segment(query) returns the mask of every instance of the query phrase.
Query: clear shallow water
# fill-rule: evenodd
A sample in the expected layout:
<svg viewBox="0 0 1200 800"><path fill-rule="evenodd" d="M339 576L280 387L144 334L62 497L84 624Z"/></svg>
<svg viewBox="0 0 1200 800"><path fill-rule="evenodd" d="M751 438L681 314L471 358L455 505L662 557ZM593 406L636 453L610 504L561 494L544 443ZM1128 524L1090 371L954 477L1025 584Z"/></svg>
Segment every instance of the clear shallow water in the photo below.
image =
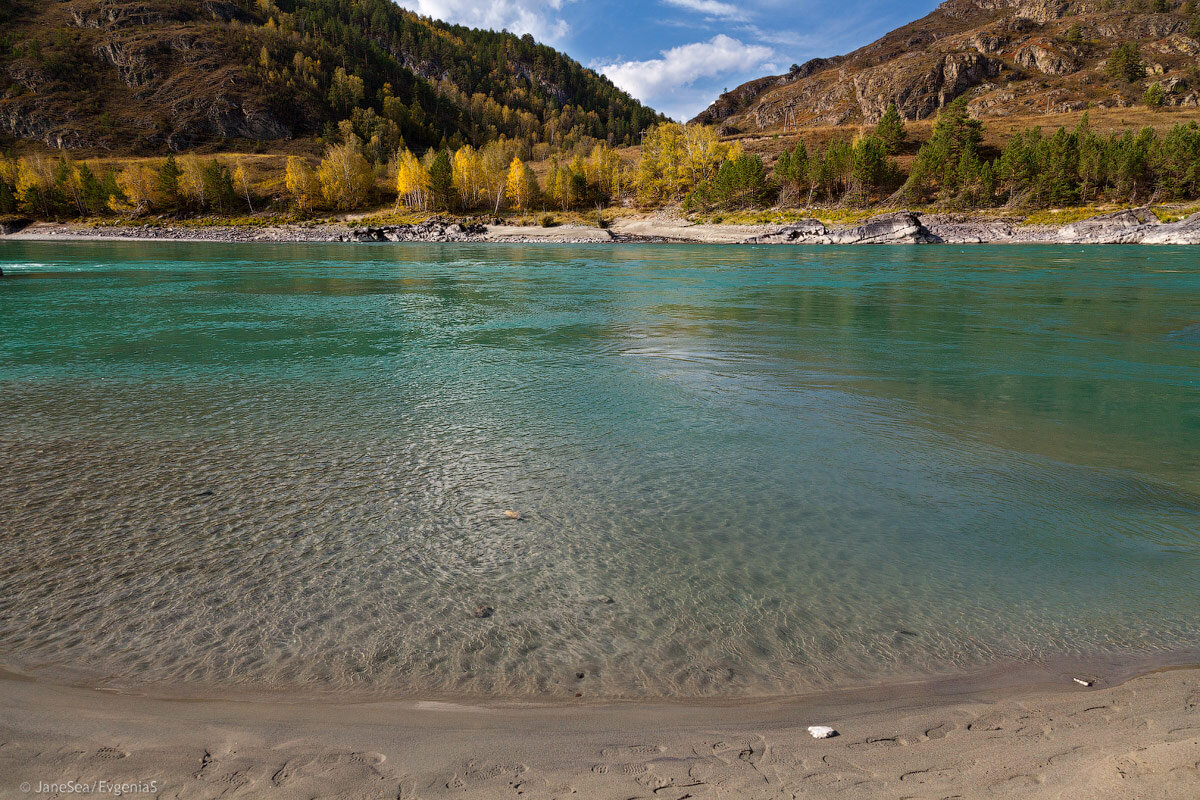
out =
<svg viewBox="0 0 1200 800"><path fill-rule="evenodd" d="M0 251L0 542L0 660L23 668L80 669L108 679L499 695L677 696L780 693L1067 656L1164 652L1200 648L1200 262L1188 247L746 248L687 246L360 246L2 243ZM496 608L488 620L471 616L479 603Z"/></svg>

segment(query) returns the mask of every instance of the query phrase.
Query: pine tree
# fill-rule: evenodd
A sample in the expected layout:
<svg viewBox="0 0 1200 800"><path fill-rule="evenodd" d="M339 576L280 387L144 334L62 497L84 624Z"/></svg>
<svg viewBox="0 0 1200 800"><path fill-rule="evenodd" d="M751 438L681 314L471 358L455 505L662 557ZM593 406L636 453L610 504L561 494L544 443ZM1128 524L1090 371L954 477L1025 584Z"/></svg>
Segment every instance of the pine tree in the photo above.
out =
<svg viewBox="0 0 1200 800"><path fill-rule="evenodd" d="M875 134L882 142L888 155L894 155L900 152L903 148L907 138L907 133L904 122L894 101L888 107L878 123Z"/></svg>
<svg viewBox="0 0 1200 800"><path fill-rule="evenodd" d="M0 180L0 213L6 214L15 212L17 207L16 197L12 186L5 180Z"/></svg>
<svg viewBox="0 0 1200 800"><path fill-rule="evenodd" d="M452 162L448 150L440 150L429 165L429 189L434 210L449 210L454 206L455 197Z"/></svg>
<svg viewBox="0 0 1200 800"><path fill-rule="evenodd" d="M166 160L158 172L157 179L157 189L164 203L170 206L175 206L180 202L181 194L181 188L180 183L183 173L173 153Z"/></svg>
<svg viewBox="0 0 1200 800"><path fill-rule="evenodd" d="M1146 68L1140 56L1137 45L1132 42L1126 42L1118 46L1108 60L1106 67L1108 74L1115 80L1126 83L1133 83L1143 78L1146 73Z"/></svg>
<svg viewBox="0 0 1200 800"><path fill-rule="evenodd" d="M209 208L222 212L230 212L236 203L237 193L230 169L216 159L212 159L203 166L201 176L204 186L204 194Z"/></svg>
<svg viewBox="0 0 1200 800"><path fill-rule="evenodd" d="M797 142L794 148L790 152L786 147L777 159L774 169L775 176L781 188L781 202L791 201L799 203L803 193L808 186L808 153L803 140Z"/></svg>

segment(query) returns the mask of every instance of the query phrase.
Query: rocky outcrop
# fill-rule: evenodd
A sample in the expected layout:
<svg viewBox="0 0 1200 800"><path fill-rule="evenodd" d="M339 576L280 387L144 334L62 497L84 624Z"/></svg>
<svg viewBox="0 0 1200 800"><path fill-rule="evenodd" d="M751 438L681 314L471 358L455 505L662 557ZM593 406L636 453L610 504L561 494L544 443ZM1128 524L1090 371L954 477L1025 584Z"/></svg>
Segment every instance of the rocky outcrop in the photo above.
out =
<svg viewBox="0 0 1200 800"><path fill-rule="evenodd" d="M818 220L810 218L787 224L775 231L749 239L748 243L765 244L806 243L817 238L824 237L827 232L826 226Z"/></svg>
<svg viewBox="0 0 1200 800"><path fill-rule="evenodd" d="M910 212L905 211L886 214L871 218L862 224L830 229L816 219L805 219L782 227L778 230L749 239L747 243L766 244L824 244L847 245L882 244L916 244L935 243L939 241L921 222L920 217Z"/></svg>
<svg viewBox="0 0 1200 800"><path fill-rule="evenodd" d="M924 226L917 215L910 212L896 212L871 218L863 224L829 231L827 235L831 244L868 244L933 243L937 241Z"/></svg>
<svg viewBox="0 0 1200 800"><path fill-rule="evenodd" d="M27 218L11 217L0 219L0 235L10 235L21 231L28 227L33 221Z"/></svg>
<svg viewBox="0 0 1200 800"><path fill-rule="evenodd" d="M723 93L707 108L693 119L692 123L711 124L717 124L735 114L742 112L750 101L757 96L760 91L771 85L778 85L779 79L771 76L746 83L729 92Z"/></svg>
<svg viewBox="0 0 1200 800"><path fill-rule="evenodd" d="M108 39L96 45L93 51L99 58L115 68L121 81L130 88L137 89L147 86L157 77L151 63L151 58L158 49L154 44L128 42L117 39Z"/></svg>
<svg viewBox="0 0 1200 800"><path fill-rule="evenodd" d="M1032 43L1017 50L1014 55L1014 61L1021 66L1051 75L1064 75L1077 71L1082 64L1072 55L1042 43Z"/></svg>
<svg viewBox="0 0 1200 800"><path fill-rule="evenodd" d="M1136 209L1115 212L1064 225L1058 230L1058 237L1061 241L1075 243L1135 243L1140 242L1147 226L1159 226L1159 220L1147 209Z"/></svg>
<svg viewBox="0 0 1200 800"><path fill-rule="evenodd" d="M1175 245L1200 244L1200 212L1173 223L1161 223L1153 213L1144 208L1119 211L1060 226L1019 224L1019 220L991 219L958 214L934 214L922 217L910 212L898 212L873 218L859 225L831 228L814 219L801 220L749 239L746 243L761 244L953 244L1002 243L1021 244L1152 244Z"/></svg>
<svg viewBox="0 0 1200 800"><path fill-rule="evenodd" d="M342 237L342 241L371 242L453 242L480 241L487 232L486 226L476 223L460 223L437 218L432 218L417 224L354 228L346 235Z"/></svg>
<svg viewBox="0 0 1200 800"><path fill-rule="evenodd" d="M1156 245L1195 245L1200 244L1200 212L1191 215L1184 219L1171 223L1165 223L1144 230L1140 243Z"/></svg>
<svg viewBox="0 0 1200 800"><path fill-rule="evenodd" d="M1162 223L1148 208L1119 211L1068 224L1057 230L1058 241L1085 244L1200 244L1200 212L1173 223Z"/></svg>
<svg viewBox="0 0 1200 800"><path fill-rule="evenodd" d="M0 106L0 130L16 138L37 141L55 149L70 149L94 146L95 140L93 136L83 131L59 109L50 108L37 97L19 99L14 102Z"/></svg>
<svg viewBox="0 0 1200 800"><path fill-rule="evenodd" d="M1200 245L1200 212L1172 223L1162 223L1145 208L1112 213L1064 226L1022 224L1020 219L979 218L963 214L931 214L922 217L907 211L877 216L857 225L829 227L815 219L806 219L769 229L747 238L747 226L694 225L680 219L664 227L662 220L644 219L647 227L626 225L624 232L614 235L608 230L567 226L551 229L495 226L490 229L479 223L431 219L421 224L348 228L343 224L292 224L230 227L214 226L174 226L164 219L138 226L103 226L29 222L23 219L0 223L0 233L21 240L115 239L244 242L500 242L607 243L664 241L718 244L873 245L902 244L1103 244Z"/></svg>

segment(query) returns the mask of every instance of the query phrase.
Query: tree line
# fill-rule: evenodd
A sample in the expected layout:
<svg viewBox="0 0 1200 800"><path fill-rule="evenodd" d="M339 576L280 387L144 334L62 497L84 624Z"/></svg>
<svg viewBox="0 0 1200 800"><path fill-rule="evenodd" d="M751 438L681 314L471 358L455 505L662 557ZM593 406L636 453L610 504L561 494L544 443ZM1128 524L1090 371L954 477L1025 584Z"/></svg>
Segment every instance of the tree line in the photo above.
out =
<svg viewBox="0 0 1200 800"><path fill-rule="evenodd" d="M20 212L43 218L196 213L223 214L286 210L303 215L377 208L393 200L396 210L496 215L502 212L594 210L618 204L649 208L675 204L687 211L828 205L867 207L874 205L929 204L954 208L1012 207L1031 208L1103 202L1132 203L1200 198L1200 128L1194 123L1176 125L1161 135L1150 127L1102 136L1091 129L1086 112L1076 127L1047 134L1035 127L1015 134L1000 151L985 152L983 122L970 117L961 98L946 106L935 120L929 139L918 146L907 173L900 167L896 155L910 148L904 122L893 105L872 131L809 148L802 140L782 150L772 166L705 126L662 123L647 130L636 159L627 159L607 142L585 138L572 149L546 150L535 173L528 143L501 137L480 146L429 148L418 156L399 139L380 137L377 117L361 113L339 125L338 138L319 161L297 156L288 157L283 174L262 179L242 161L186 155L161 162L137 161L119 170L100 171L66 157L32 156L0 160L0 213Z"/></svg>
<svg viewBox="0 0 1200 800"><path fill-rule="evenodd" d="M1176 125L1160 136L1152 127L1102 135L1091 129L1086 111L1075 129L1060 128L1050 135L1035 127L1014 135L1000 152L990 158L982 152L983 125L968 116L965 101L956 101L945 108L935 122L930 140L922 145L900 193L902 198L911 202L932 202L955 207L997 206L1042 207L1098 202L1141 203L1156 200L1180 200L1200 197L1200 128L1194 123Z"/></svg>

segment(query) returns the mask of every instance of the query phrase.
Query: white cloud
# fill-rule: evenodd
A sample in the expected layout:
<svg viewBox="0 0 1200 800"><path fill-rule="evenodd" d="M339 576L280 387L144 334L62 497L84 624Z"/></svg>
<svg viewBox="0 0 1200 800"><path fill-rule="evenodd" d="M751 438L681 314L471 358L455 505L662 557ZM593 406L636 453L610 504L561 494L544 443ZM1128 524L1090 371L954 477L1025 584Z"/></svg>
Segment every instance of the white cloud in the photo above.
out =
<svg viewBox="0 0 1200 800"><path fill-rule="evenodd" d="M774 53L771 48L760 45L748 45L724 34L719 34L708 41L682 45L660 52L661 58L638 61L626 61L600 66L599 70L617 85L639 99L657 107L671 115L681 119L696 105L695 92L682 91L699 81L755 70L764 70Z"/></svg>
<svg viewBox="0 0 1200 800"><path fill-rule="evenodd" d="M717 0L663 0L668 5L700 13L708 17L738 20L745 19L745 14L743 10L735 5Z"/></svg>
<svg viewBox="0 0 1200 800"><path fill-rule="evenodd" d="M563 41L569 31L569 25L559 14L563 5L563 0L402 0L399 4L420 14L430 16L440 20L472 27L499 30L504 29L517 34L530 33L540 41L552 44Z"/></svg>

